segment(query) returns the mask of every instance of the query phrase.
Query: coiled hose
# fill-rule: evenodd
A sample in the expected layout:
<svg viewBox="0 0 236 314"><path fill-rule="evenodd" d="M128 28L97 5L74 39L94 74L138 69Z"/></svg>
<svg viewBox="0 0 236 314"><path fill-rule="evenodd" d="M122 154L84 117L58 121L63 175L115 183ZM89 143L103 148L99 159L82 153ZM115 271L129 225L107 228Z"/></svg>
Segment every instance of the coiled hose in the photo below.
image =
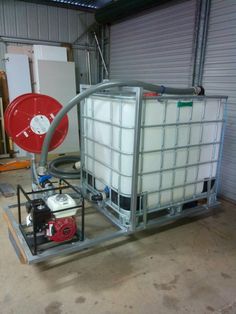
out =
<svg viewBox="0 0 236 314"><path fill-rule="evenodd" d="M80 177L80 170L72 168L71 170L65 170L61 169L61 166L64 166L69 164L72 165L80 161L80 157L78 156L62 156L53 160L49 163L48 172L54 177L65 179L79 179Z"/></svg>

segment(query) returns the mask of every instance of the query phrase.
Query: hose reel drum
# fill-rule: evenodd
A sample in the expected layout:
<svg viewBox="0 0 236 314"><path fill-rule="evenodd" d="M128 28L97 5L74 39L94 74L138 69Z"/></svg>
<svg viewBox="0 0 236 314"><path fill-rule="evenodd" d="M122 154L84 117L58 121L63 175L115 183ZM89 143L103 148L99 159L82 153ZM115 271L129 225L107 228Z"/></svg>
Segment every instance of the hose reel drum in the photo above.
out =
<svg viewBox="0 0 236 314"><path fill-rule="evenodd" d="M31 93L19 96L10 103L5 112L5 124L7 133L19 147L30 153L40 153L45 136L51 124L58 112L62 109L62 105L52 97L40 94ZM50 144L50 151L58 147L65 139L68 131L68 126L69 124L67 115L65 115L56 129Z"/></svg>

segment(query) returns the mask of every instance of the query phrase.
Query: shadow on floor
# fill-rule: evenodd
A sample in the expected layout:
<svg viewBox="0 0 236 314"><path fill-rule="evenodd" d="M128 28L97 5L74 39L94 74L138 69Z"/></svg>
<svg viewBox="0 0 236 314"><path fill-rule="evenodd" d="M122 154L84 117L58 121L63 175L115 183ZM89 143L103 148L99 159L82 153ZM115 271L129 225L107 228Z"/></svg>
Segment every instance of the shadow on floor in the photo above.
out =
<svg viewBox="0 0 236 314"><path fill-rule="evenodd" d="M176 228L202 220L210 216L217 218L221 216L224 212L222 208L218 208L210 210L210 212L189 218L184 218L160 227L154 227L148 230L138 232L125 238L120 238L91 249L87 250L71 255L44 262L34 265L35 269L39 276L44 278L47 282L47 284L52 291L56 291L68 287L72 286L79 289L82 287L86 290L104 290L112 288L117 285L127 282L128 279L140 276L144 276L146 273L145 267L146 259L153 259L158 254L170 259L170 250L172 250L172 256L174 248L170 249L171 243L164 241L160 241L155 235L167 232ZM185 245L180 240L179 245ZM182 230L176 230L176 232L182 232ZM166 234L167 238L168 241L168 234ZM156 238L152 239L153 235Z"/></svg>

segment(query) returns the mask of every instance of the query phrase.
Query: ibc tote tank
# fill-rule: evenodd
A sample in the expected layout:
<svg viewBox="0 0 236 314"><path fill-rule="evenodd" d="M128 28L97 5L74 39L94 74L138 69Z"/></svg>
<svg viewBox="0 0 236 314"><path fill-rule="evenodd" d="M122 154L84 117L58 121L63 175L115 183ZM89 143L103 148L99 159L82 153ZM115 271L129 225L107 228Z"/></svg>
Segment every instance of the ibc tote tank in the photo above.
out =
<svg viewBox="0 0 236 314"><path fill-rule="evenodd" d="M81 131L82 147L81 152L83 175L82 184L84 188L92 193L97 193L105 190L107 194L106 204L112 209L122 224L129 225L131 199L133 191L134 177L136 178L137 210L141 212L145 208L147 213L159 211L165 208L176 208L181 212L185 204L200 199L207 198L208 202L216 202L217 183L215 181L219 174L219 166L222 138L223 121L226 97L187 96L174 96L169 97L163 96L143 95L139 120L140 125L137 126L137 90L127 88L113 92L107 92L95 94L86 99L81 110ZM135 137L138 133L139 153L137 157L135 151ZM138 167L134 168L134 158L138 159Z"/></svg>

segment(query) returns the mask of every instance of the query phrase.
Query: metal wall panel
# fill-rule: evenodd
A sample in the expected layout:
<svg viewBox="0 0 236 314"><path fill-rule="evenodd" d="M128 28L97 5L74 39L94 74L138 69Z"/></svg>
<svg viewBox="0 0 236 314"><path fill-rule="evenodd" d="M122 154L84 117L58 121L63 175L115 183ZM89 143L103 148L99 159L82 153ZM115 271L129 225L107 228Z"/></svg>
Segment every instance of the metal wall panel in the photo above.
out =
<svg viewBox="0 0 236 314"><path fill-rule="evenodd" d="M111 27L110 70L110 76L114 79L137 79L162 84L177 86L186 86L191 83L192 67L192 52L194 33L195 1L187 1L157 10L117 24ZM203 84L208 94L225 94L229 96L228 117L228 122L225 133L225 141L222 168L222 175L221 194L236 201L236 125L235 121L236 116L236 0L212 0L207 48L205 62Z"/></svg>
<svg viewBox="0 0 236 314"><path fill-rule="evenodd" d="M48 10L47 6L43 5L39 5L38 8L38 31L39 39L43 40L44 39L50 40L49 39L49 23Z"/></svg>
<svg viewBox="0 0 236 314"><path fill-rule="evenodd" d="M59 23L59 41L62 42L67 42L68 40L69 29L68 28L68 10L64 9L60 9L58 13Z"/></svg>
<svg viewBox="0 0 236 314"><path fill-rule="evenodd" d="M229 96L228 103L228 122L226 127L222 166L222 170L221 193L226 197L236 201L236 192L235 188L236 184L236 103L236 2L231 0L212 0L212 5L210 15L210 21L204 71L203 84L206 90L207 94L224 94Z"/></svg>
<svg viewBox="0 0 236 314"><path fill-rule="evenodd" d="M87 25L87 16L89 16L88 21L93 20L93 14L67 9L47 6L13 0L0 0L0 36L6 36L28 38L30 39L47 40L69 42L76 40L80 31L82 32ZM83 24L80 23L80 19L83 19ZM82 30L78 29L82 27Z"/></svg>
<svg viewBox="0 0 236 314"><path fill-rule="evenodd" d="M139 16L111 26L110 71L110 77L113 79L135 79L150 82L174 86L185 87L191 85L192 67L192 60L196 4L195 0L188 0L167 6L163 6Z"/></svg>
<svg viewBox="0 0 236 314"><path fill-rule="evenodd" d="M3 1L0 1L0 33L6 34L5 33L5 27L4 16Z"/></svg>
<svg viewBox="0 0 236 314"><path fill-rule="evenodd" d="M49 33L49 40L55 41L59 41L59 22L58 13L58 9L53 7L49 7L48 9L49 27L48 29Z"/></svg>
<svg viewBox="0 0 236 314"><path fill-rule="evenodd" d="M17 36L22 37L27 37L28 35L27 18L27 9L25 5L21 2L16 2L15 5L15 11L17 12L16 17L16 32Z"/></svg>
<svg viewBox="0 0 236 314"><path fill-rule="evenodd" d="M90 13L44 5L14 0L0 0L0 36L7 37L23 39L36 40L73 43L86 29L94 20L94 15ZM76 74L78 85L80 81L87 84L86 78L87 76L86 61L86 52L80 51L76 48L74 51L77 73ZM93 83L97 83L97 61L96 53L91 52L91 64L93 64L92 71ZM0 69L4 69L4 63L1 61L4 57L6 49L5 44L0 44ZM82 44L90 45L94 45L87 35L83 37Z"/></svg>
<svg viewBox="0 0 236 314"><path fill-rule="evenodd" d="M77 39L78 35L78 13L75 11L73 10L72 9L68 15L68 30L69 42L73 42Z"/></svg>
<svg viewBox="0 0 236 314"><path fill-rule="evenodd" d="M76 68L76 76L77 88L77 92L79 92L79 83L82 84L89 84L89 78L87 68L87 51L85 50L80 50L76 49L75 51L74 49L74 57ZM90 51L90 61L92 73L91 74L92 84L97 83L98 81L98 55L96 51L94 50L95 51ZM83 60L83 62L80 61Z"/></svg>
<svg viewBox="0 0 236 314"><path fill-rule="evenodd" d="M6 47L5 43L0 42L0 71L3 70L5 71L5 63L3 59L5 55L6 51Z"/></svg>
<svg viewBox="0 0 236 314"><path fill-rule="evenodd" d="M3 1L3 12L4 28L6 36L12 36L16 35L16 18L15 7L15 3L12 1Z"/></svg>
<svg viewBox="0 0 236 314"><path fill-rule="evenodd" d="M39 32L38 17L38 13L37 15L38 9L36 5L32 3L27 3L27 18L28 36L30 38L39 38Z"/></svg>

